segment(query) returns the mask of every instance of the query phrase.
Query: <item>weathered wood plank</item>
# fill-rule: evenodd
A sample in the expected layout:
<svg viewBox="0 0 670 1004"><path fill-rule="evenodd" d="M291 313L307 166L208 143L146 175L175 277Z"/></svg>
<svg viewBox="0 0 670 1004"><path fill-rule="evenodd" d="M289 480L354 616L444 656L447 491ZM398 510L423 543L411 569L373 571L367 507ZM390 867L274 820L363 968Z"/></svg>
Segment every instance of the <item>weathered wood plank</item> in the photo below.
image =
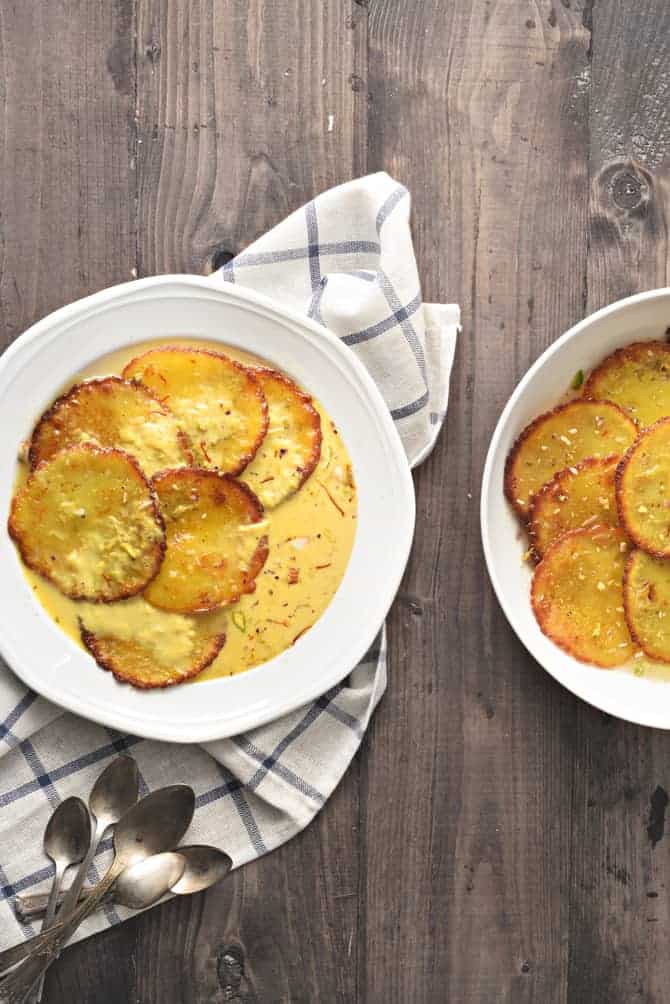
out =
<svg viewBox="0 0 670 1004"><path fill-rule="evenodd" d="M137 45L138 205L139 274L205 270L217 251L236 252L320 190L350 178L358 169L365 147L366 99L360 92L365 54L365 19L356 4L326 5L280 0L269 5L258 0L219 3L214 0L139 0ZM354 1001L355 995L358 900L358 788L355 768L315 824L301 837L269 857L247 867L198 902L171 904L136 923L137 953L147 963L137 970L137 996L146 1002L211 1002L229 1000L264 1002Z"/></svg>
<svg viewBox="0 0 670 1004"><path fill-rule="evenodd" d="M0 237L0 322L4 346L35 320L70 300L131 276L135 248L134 179L127 152L132 135L134 76L132 53L133 0L101 5L59 0L45 4L35 0L11 0L0 9L0 202L2 213Z"/></svg>
<svg viewBox="0 0 670 1004"><path fill-rule="evenodd" d="M47 4L34 0L10 0L0 8L0 336L3 348L34 321L66 302L130 277L135 261L134 174L129 155L133 134L134 95L133 0L102 4L56 0ZM133 965L108 965L111 959L127 958L133 943L133 931L123 929L67 953L46 979L46 1001L99 1001L102 973L108 1000L128 1000L132 997Z"/></svg>
<svg viewBox="0 0 670 1004"><path fill-rule="evenodd" d="M594 4L592 70L590 105L590 149L592 180L590 208L588 279L588 306L591 311L613 300L641 290L668 284L668 206L670 166L668 143L670 84L666 67L670 45L670 8L660 0L646 0L638 5L626 1L615 4Z"/></svg>
<svg viewBox="0 0 670 1004"><path fill-rule="evenodd" d="M666 999L670 969L664 947L668 932L670 870L662 822L670 783L670 754L665 734L618 722L580 704L574 726L579 770L575 772L573 831L571 847L570 1000L604 1000L616 1004L638 1000L658 1003ZM670 163L667 141L668 61L670 57L670 10L662 0L624 1L617 4L594 4L590 99L590 159L592 172L587 279L587 307L590 311L627 294L668 284L668 191Z"/></svg>
<svg viewBox="0 0 670 1004"><path fill-rule="evenodd" d="M365 94L360 93L365 46L365 18L356 4L321 5L287 0L239 2L139 0L138 45L139 202L140 266L142 275L170 271L203 271L213 251L220 248L235 253L320 190L350 178L360 167L365 148Z"/></svg>
<svg viewBox="0 0 670 1004"><path fill-rule="evenodd" d="M427 299L460 299L466 324L459 346L446 433L432 458L417 475L419 535L392 624L391 689L372 729L367 756L361 761L365 880L365 954L359 963L361 1002L565 1002L567 912L564 897L572 759L563 755L563 729L576 705L537 668L512 636L486 583L479 543L478 485L487 443L502 405L516 381L543 347L581 315L586 243L588 33L580 5L512 2L399 4L378 0L369 5L370 168L385 166L409 186L414 194L414 232Z"/></svg>

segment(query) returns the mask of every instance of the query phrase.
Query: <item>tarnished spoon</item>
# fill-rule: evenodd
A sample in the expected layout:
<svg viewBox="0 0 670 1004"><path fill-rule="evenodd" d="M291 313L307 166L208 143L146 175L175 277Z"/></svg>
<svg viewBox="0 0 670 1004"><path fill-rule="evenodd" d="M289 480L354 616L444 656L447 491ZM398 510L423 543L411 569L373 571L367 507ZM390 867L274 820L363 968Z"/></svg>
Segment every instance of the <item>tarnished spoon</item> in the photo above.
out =
<svg viewBox="0 0 670 1004"><path fill-rule="evenodd" d="M109 764L98 777L89 796L88 804L91 815L95 823L95 829L88 851L65 896L61 909L64 916L75 909L83 885L99 845L107 829L116 824L127 811L137 803L139 791L139 774L135 761L127 756L120 756Z"/></svg>
<svg viewBox="0 0 670 1004"><path fill-rule="evenodd" d="M189 786L175 785L154 791L128 810L116 825L114 836L115 857L107 873L75 911L66 916L63 909L61 920L50 930L0 954L0 971L30 956L24 964L4 978L0 986L0 999L17 1004L23 1004L32 989L80 924L93 912L106 893L111 890L123 870L137 862L175 847L190 824L195 806L194 792Z"/></svg>
<svg viewBox="0 0 670 1004"><path fill-rule="evenodd" d="M95 824L95 830L86 854L64 898L62 908L65 913L72 912L76 905L86 877L99 845L107 829L118 821L125 811L137 802L139 791L139 776L137 766L134 760L127 756L120 756L110 763L97 779L89 796L89 809ZM39 986L36 996L37 1003L41 1000L43 985ZM48 930L53 924L53 916L44 929Z"/></svg>
<svg viewBox="0 0 670 1004"><path fill-rule="evenodd" d="M83 861L91 842L91 823L88 810L84 802L79 797L70 797L59 804L49 819L44 836L44 851L55 867L55 872L41 930L49 929L53 920L64 875L68 868ZM42 988L40 984L35 997L36 1001L41 1000Z"/></svg>
<svg viewBox="0 0 670 1004"><path fill-rule="evenodd" d="M226 853L214 847L206 845L191 845L178 848L178 853L184 857L185 861L184 871L179 881L170 887L170 891L177 895L188 895L205 890L217 883L227 876L232 866L232 860Z"/></svg>
<svg viewBox="0 0 670 1004"><path fill-rule="evenodd" d="M178 883L185 869L185 859L181 854L174 852L164 852L142 860L123 870L116 881L117 901L134 910L141 910L152 906L166 894L174 884ZM38 998L30 991L27 998L29 1002ZM43 983L45 974L43 973L38 982Z"/></svg>
<svg viewBox="0 0 670 1004"><path fill-rule="evenodd" d="M178 852L163 852L137 862L122 871L115 883L115 902L137 911L150 907L163 897L181 878L185 870L185 858Z"/></svg>
<svg viewBox="0 0 670 1004"><path fill-rule="evenodd" d="M206 889L225 878L233 864L229 856L217 848L206 845L190 845L177 848L178 853L183 856L185 863L183 874L175 884L168 890L177 895L189 895ZM14 907L19 919L24 922L39 916L44 912L48 897L43 894L22 895L18 894L15 899ZM112 896L114 903L123 906L132 906L125 898L126 881L122 886L121 880L127 875L124 871L115 885ZM138 880L142 878L144 863L139 863L134 868L134 873ZM91 890L85 887L80 894L80 901L88 897Z"/></svg>
<svg viewBox="0 0 670 1004"><path fill-rule="evenodd" d="M90 845L91 835L91 823L86 804L78 797L70 797L60 803L51 816L45 830L44 839L44 850L46 855L55 865L55 875L45 910L44 925L48 926L54 916L63 878L68 868L83 861Z"/></svg>

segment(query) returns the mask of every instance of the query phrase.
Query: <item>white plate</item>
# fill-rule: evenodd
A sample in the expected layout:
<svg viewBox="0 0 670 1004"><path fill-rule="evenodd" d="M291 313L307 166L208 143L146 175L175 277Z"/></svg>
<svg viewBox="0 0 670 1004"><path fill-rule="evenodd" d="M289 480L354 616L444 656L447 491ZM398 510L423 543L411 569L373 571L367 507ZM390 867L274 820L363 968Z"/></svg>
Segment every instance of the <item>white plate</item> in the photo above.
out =
<svg viewBox="0 0 670 1004"><path fill-rule="evenodd" d="M120 285L67 306L34 325L0 358L0 564L0 652L24 682L50 700L91 720L142 736L178 742L210 741L243 732L291 711L324 693L348 674L370 646L387 613L399 585L411 547L415 511L412 479L402 445L379 391L357 357L325 329L303 317L277 308L269 300L223 283L197 277L167 276ZM64 635L44 612L28 586L5 528L14 481L17 449L53 396L80 370L111 350L157 338L183 336L215 340L256 353L290 373L319 400L338 426L351 457L359 493L357 532L349 565L335 597L319 621L295 645L266 664L236 676L162 690L142 692L116 682L111 674L98 670L90 656Z"/></svg>
<svg viewBox="0 0 670 1004"><path fill-rule="evenodd" d="M538 359L518 385L502 413L490 445L483 475L481 502L481 525L485 557L493 586L507 619L528 650L549 673L577 696L608 713L635 723L670 730L670 682L639 678L624 670L602 670L580 663L554 645L539 629L531 608L529 596L531 568L521 560L527 544L513 511L502 494L505 459L516 437L530 420L557 404L580 368L586 372L613 350L634 341L665 337L670 320L670 288L632 296L604 308L576 325L560 338Z"/></svg>

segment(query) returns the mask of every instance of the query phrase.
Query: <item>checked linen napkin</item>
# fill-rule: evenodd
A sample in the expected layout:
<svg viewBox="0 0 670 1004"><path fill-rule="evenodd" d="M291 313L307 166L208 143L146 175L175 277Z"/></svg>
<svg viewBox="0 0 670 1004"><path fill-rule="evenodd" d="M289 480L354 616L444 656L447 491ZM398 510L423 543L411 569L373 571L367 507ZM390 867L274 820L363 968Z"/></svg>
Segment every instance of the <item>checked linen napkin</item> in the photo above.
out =
<svg viewBox="0 0 670 1004"><path fill-rule="evenodd" d="M66 713L27 690L9 670L0 664L0 950L35 933L35 926L18 924L12 902L17 892L37 891L53 873L41 850L44 827L53 808L68 795L86 796L99 772L118 752L129 751L140 769L142 794L168 783L188 783L196 790L197 806L188 841L214 844L229 852L236 867L277 847L302 830L324 805L356 753L371 716L386 687L384 632L349 678L309 706L250 733L203 746L170 745L121 734ZM412 466L430 453L446 414L449 378L459 320L459 307L423 304L409 227L410 193L382 172L329 190L296 212L219 271L215 277L254 289L325 324L357 353L377 382L392 413ZM124 920L129 911L109 905L79 928L79 938ZM96 858L89 877L94 882L104 873L111 859L109 838Z"/></svg>

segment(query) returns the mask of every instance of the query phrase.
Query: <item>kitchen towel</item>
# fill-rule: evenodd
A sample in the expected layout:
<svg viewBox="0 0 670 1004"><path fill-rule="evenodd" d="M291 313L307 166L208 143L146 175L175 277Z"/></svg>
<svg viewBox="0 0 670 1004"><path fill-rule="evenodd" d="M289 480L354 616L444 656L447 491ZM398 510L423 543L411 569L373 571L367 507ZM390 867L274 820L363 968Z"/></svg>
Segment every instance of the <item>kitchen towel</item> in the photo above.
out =
<svg viewBox="0 0 670 1004"><path fill-rule="evenodd" d="M36 926L19 924L12 908L16 893L44 890L53 868L42 853L42 835L49 815L61 800L74 794L86 797L96 777L111 759L126 750L138 761L142 794L166 784L184 782L195 788L197 809L187 841L217 845L230 854L236 867L275 848L303 829L326 802L352 760L387 684L384 631L350 677L308 706L249 733L202 746L171 745L121 734L64 712L28 690L6 667L0 665L0 950L35 933ZM213 281L230 282L269 295L282 304L304 312L336 333L361 359L375 379L391 411L412 467L431 451L446 414L449 380L459 322L458 306L423 303L409 226L410 198L407 189L382 172L328 190L297 211L214 274ZM130 912L110 904L79 928L78 939L124 919ZM88 879L96 882L111 861L111 840L107 838L96 858Z"/></svg>

